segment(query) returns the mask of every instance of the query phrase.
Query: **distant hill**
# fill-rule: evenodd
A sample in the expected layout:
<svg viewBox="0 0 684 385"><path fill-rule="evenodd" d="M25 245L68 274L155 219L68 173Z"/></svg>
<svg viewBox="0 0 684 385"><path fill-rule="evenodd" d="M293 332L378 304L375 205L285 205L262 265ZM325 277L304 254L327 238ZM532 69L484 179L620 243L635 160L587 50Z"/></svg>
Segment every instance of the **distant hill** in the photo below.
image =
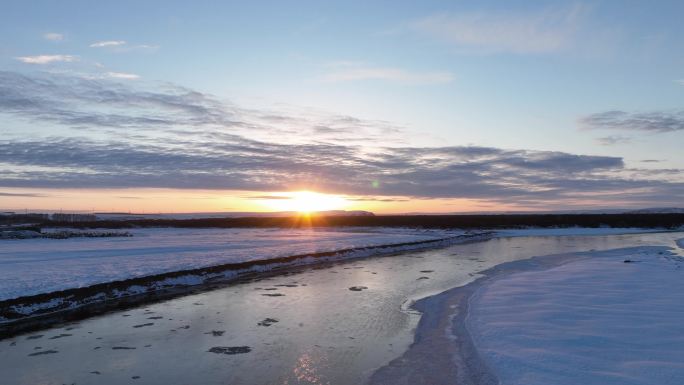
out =
<svg viewBox="0 0 684 385"><path fill-rule="evenodd" d="M684 214L684 208L647 208L643 209L629 211L624 212L626 213L631 214Z"/></svg>
<svg viewBox="0 0 684 385"><path fill-rule="evenodd" d="M618 208L616 209L595 209L573 210L559 210L537 211L485 211L463 212L438 213L426 212L414 212L395 215L406 215L410 216L417 215L433 215L437 216L448 215L562 215L567 214L572 215L595 214L684 214L684 208L654 208L632 209Z"/></svg>

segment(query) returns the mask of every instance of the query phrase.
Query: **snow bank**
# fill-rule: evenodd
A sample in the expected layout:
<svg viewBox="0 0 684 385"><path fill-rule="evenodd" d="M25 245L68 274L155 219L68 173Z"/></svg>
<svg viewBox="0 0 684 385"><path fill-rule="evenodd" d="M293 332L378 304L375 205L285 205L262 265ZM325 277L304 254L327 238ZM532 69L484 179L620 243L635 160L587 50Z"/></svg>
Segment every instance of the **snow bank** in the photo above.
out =
<svg viewBox="0 0 684 385"><path fill-rule="evenodd" d="M93 285L101 283L171 272L226 264L264 260L293 255L310 254L329 251L439 239L463 234L459 231L423 230L393 228L305 229L154 229L132 230L133 238L99 238L4 240L0 244L0 301L13 298Z"/></svg>
<svg viewBox="0 0 684 385"><path fill-rule="evenodd" d="M483 358L498 377L502 384L586 384L606 385L617 384L681 384L684 377L684 325L681 321L684 307L681 295L684 290L684 260L671 254L663 247L641 247L588 254L593 257L547 269L515 273L488 281L471 298L467 326Z"/></svg>

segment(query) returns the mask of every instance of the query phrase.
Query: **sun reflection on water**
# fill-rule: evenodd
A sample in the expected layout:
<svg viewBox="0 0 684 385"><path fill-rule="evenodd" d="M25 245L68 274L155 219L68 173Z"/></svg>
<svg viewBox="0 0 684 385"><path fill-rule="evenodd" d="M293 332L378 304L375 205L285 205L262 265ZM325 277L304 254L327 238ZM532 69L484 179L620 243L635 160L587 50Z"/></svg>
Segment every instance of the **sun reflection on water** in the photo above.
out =
<svg viewBox="0 0 684 385"><path fill-rule="evenodd" d="M321 369L329 365L326 355L318 353L312 354L308 352L305 352L297 359L295 367L291 369L297 382L291 383L287 380L283 382L283 385L298 384L330 385L330 382L320 374Z"/></svg>

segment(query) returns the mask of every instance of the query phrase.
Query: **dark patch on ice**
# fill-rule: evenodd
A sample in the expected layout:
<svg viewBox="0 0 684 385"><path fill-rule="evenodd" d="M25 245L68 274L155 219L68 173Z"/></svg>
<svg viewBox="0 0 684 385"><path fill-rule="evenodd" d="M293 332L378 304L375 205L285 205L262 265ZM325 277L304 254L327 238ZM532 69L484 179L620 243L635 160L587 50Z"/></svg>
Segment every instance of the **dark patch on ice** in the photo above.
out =
<svg viewBox="0 0 684 385"><path fill-rule="evenodd" d="M431 273L435 271L433 270L422 270L419 272L424 273Z"/></svg>
<svg viewBox="0 0 684 385"><path fill-rule="evenodd" d="M226 331L220 330L212 330L212 331L204 333L205 334L210 334L216 337L222 336L225 332Z"/></svg>
<svg viewBox="0 0 684 385"><path fill-rule="evenodd" d="M262 296L277 297L281 296L285 296L284 294L278 293L275 293L271 294L261 294Z"/></svg>
<svg viewBox="0 0 684 385"><path fill-rule="evenodd" d="M129 317L132 315L128 314L123 314L122 317Z"/></svg>
<svg viewBox="0 0 684 385"><path fill-rule="evenodd" d="M97 371L91 371L90 374L101 375L101 372Z"/></svg>
<svg viewBox="0 0 684 385"><path fill-rule="evenodd" d="M33 350L39 350L43 348L41 346L37 346L33 348L35 349Z"/></svg>
<svg viewBox="0 0 684 385"><path fill-rule="evenodd" d="M353 286L348 289L351 291L360 291L368 289L368 287L364 286Z"/></svg>
<svg viewBox="0 0 684 385"><path fill-rule="evenodd" d="M423 280L428 279L430 278L426 276L422 276L416 279L419 280Z"/></svg>
<svg viewBox="0 0 684 385"><path fill-rule="evenodd" d="M161 316L154 316L146 318L149 319L156 320L160 319L163 319L163 317Z"/></svg>
<svg viewBox="0 0 684 385"><path fill-rule="evenodd" d="M278 290L278 289L274 287L272 288L264 288L263 290L269 291Z"/></svg>
<svg viewBox="0 0 684 385"><path fill-rule="evenodd" d="M272 318L265 318L265 319L257 323L259 324L256 325L268 327L275 323L279 322L279 320Z"/></svg>
<svg viewBox="0 0 684 385"><path fill-rule="evenodd" d="M93 350L97 350L101 348L100 346L96 346Z"/></svg>
<svg viewBox="0 0 684 385"><path fill-rule="evenodd" d="M247 346L236 346L234 347L213 347L208 350L208 352L219 354L233 355L238 354L242 354L251 352L251 347Z"/></svg>
<svg viewBox="0 0 684 385"><path fill-rule="evenodd" d="M135 347L117 346L115 346L111 348L113 349L111 350L133 350L137 348Z"/></svg>
<svg viewBox="0 0 684 385"><path fill-rule="evenodd" d="M16 341L14 341L10 343L10 346L16 346Z"/></svg>
<svg viewBox="0 0 684 385"><path fill-rule="evenodd" d="M69 327L64 330L68 331L80 328L80 326L71 326L73 327Z"/></svg>
<svg viewBox="0 0 684 385"><path fill-rule="evenodd" d="M196 302L194 303L193 304L193 305L200 306L204 305L204 304L200 302Z"/></svg>
<svg viewBox="0 0 684 385"><path fill-rule="evenodd" d="M43 350L45 351L41 351L28 354L28 356L37 356L51 354L55 354L59 352L55 350Z"/></svg>
<svg viewBox="0 0 684 385"><path fill-rule="evenodd" d="M637 261L629 259L626 259L622 262L625 263L637 263L641 261Z"/></svg>
<svg viewBox="0 0 684 385"><path fill-rule="evenodd" d="M133 376L130 378L135 379L139 379L142 377L138 376Z"/></svg>
<svg viewBox="0 0 684 385"><path fill-rule="evenodd" d="M180 329L186 329L186 330L190 328L190 325L183 325L185 326L181 326Z"/></svg>
<svg viewBox="0 0 684 385"><path fill-rule="evenodd" d="M154 325L154 323L146 323L144 324L134 325L133 328L139 328L143 327L150 326Z"/></svg>
<svg viewBox="0 0 684 385"><path fill-rule="evenodd" d="M275 285L273 286L284 287L298 287L298 285L296 284L277 284L279 285Z"/></svg>
<svg viewBox="0 0 684 385"><path fill-rule="evenodd" d="M39 335L35 335L29 336L25 339L27 340L32 340L41 338L45 335L40 334Z"/></svg>
<svg viewBox="0 0 684 385"><path fill-rule="evenodd" d="M51 340L67 337L72 336L72 334L62 333L61 334L48 338Z"/></svg>

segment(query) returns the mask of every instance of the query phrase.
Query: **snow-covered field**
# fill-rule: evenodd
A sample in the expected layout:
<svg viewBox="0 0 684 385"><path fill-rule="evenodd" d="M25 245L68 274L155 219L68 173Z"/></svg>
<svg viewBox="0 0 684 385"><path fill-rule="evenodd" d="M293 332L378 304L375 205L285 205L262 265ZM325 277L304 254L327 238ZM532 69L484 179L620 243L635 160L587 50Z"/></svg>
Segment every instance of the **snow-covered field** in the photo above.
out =
<svg viewBox="0 0 684 385"><path fill-rule="evenodd" d="M84 287L99 283L230 263L243 262L327 251L437 239L463 234L459 231L423 230L392 228L317 229L193 229L155 228L132 230L134 237L112 238L95 238L8 240L0 241L0 300L73 288Z"/></svg>
<svg viewBox="0 0 684 385"><path fill-rule="evenodd" d="M640 247L591 253L589 257L548 269L518 272L486 282L471 298L467 326L485 361L503 384L569 384L601 385L622 384L684 384L684 300L684 260L663 247ZM680 239L678 245L683 246L684 240Z"/></svg>

